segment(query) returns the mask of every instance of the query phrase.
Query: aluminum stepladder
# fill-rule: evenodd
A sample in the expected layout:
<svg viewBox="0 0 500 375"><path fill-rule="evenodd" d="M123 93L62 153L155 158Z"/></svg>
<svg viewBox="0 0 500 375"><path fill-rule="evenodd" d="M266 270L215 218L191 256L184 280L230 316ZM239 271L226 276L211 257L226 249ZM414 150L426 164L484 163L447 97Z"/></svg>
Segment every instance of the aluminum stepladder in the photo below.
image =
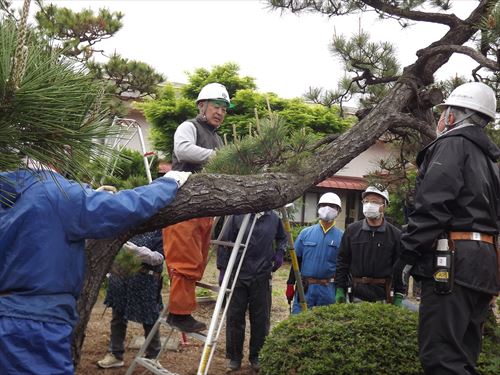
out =
<svg viewBox="0 0 500 375"><path fill-rule="evenodd" d="M206 335L199 333L183 333L188 336L198 340L204 342L204 346L198 368L197 375L204 375L208 374L209 367L215 351L217 342L221 333L227 311L232 295L246 252L257 218L255 214L251 223L250 222L251 214L245 214L238 233L235 242L228 242L220 240L227 229L228 219L227 217L217 240L212 240L211 244L232 247L231 253L221 286L208 285L203 283L197 283L198 286L218 292L216 303L210 324ZM164 310L161 313L126 373L126 375L132 375L137 365L141 365L152 373L159 375L178 375L164 368L157 365L157 360L165 350L168 342L172 336L173 332L177 330L166 323L166 318L168 314L168 307L166 303ZM162 347L156 359L148 359L143 356L156 331L159 330L162 325L168 327L169 331L162 344ZM235 271L231 288L227 288L241 248L241 256ZM250 228L245 243L242 243L247 228L250 224ZM224 299L227 302L222 310Z"/></svg>
<svg viewBox="0 0 500 375"><path fill-rule="evenodd" d="M149 183L152 183L151 165L155 156L155 152L147 152L146 150L144 138L140 124L134 119L121 118L115 117L111 125L112 128L117 129L116 136L108 137L105 142L112 149L121 152L131 141L137 134L139 140L147 178ZM104 175L113 175L118 159L119 158L114 158L114 160L110 157L107 164ZM152 156L151 160L147 159Z"/></svg>

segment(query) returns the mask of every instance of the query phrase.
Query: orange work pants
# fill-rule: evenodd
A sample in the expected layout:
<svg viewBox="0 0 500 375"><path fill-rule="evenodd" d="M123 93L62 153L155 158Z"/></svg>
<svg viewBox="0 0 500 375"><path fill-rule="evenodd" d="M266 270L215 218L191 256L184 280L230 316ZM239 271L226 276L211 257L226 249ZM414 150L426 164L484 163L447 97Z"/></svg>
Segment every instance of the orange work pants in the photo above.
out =
<svg viewBox="0 0 500 375"><path fill-rule="evenodd" d="M168 268L170 279L170 289L168 311L174 314L181 314L185 315L190 314L196 309L195 287L195 283L201 279L205 270L210 243L213 218L196 218L169 226L163 229L163 245L166 264Z"/></svg>

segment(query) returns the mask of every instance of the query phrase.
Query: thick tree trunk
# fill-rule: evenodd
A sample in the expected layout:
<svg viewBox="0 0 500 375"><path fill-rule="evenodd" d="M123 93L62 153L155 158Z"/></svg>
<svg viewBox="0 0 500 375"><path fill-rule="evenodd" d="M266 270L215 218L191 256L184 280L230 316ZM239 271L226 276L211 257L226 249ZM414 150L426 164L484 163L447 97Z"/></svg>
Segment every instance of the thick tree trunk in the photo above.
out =
<svg viewBox="0 0 500 375"><path fill-rule="evenodd" d="M91 310L97 299L100 286L113 260L121 245L134 234L164 227L189 218L253 212L279 207L294 200L300 196L310 187L337 172L351 160L371 146L383 133L392 127L413 127L432 117L425 113L429 109L415 104L418 90L432 82L432 74L449 59L450 54L441 54L430 57L424 54L426 48L419 53L420 58L412 65L405 68L403 75L380 104L358 123L325 147L322 151L315 154L306 162L301 174L266 174L250 176L193 175L180 191L174 202L145 223L134 230L109 240L90 240L87 244L87 272L83 291L78 303L78 311L80 319L74 333L73 352L76 364L78 363L87 325ZM460 22L453 26L447 34L433 45L453 44L460 45L468 41L475 32L472 27L486 10L482 2L465 22Z"/></svg>

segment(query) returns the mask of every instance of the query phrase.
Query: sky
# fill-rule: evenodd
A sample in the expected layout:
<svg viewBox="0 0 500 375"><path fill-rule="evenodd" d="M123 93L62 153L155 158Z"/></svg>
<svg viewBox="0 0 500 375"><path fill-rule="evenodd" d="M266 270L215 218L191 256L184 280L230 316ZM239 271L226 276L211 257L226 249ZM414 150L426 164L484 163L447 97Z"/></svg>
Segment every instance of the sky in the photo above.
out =
<svg viewBox="0 0 500 375"><path fill-rule="evenodd" d="M387 20L379 21L371 12L360 15L328 18L317 14L294 14L266 9L266 2L259 0L147 0L83 1L77 0L55 1L44 0L76 11L89 7L95 11L103 7L124 13L123 28L113 37L98 45L109 54L116 52L129 59L144 61L152 66L170 81L184 83L188 80L185 71L192 72L197 68L205 68L209 70L215 65L234 62L240 66L240 75L254 77L259 91L273 92L284 98L300 97L311 87L335 88L343 73L340 61L333 57L329 49L333 34L351 35L361 28L370 32L373 41L389 40L395 44L398 56L403 67L415 61L415 52L441 37L447 31L446 27L427 23L403 30L395 21ZM443 79L456 74L468 74L475 66L469 58L462 56L452 58L448 64L438 72L438 78ZM457 0L453 9L459 17L466 17L477 2L472 0ZM17 0L18 6L22 6L22 1ZM32 10L37 8L32 3Z"/></svg>

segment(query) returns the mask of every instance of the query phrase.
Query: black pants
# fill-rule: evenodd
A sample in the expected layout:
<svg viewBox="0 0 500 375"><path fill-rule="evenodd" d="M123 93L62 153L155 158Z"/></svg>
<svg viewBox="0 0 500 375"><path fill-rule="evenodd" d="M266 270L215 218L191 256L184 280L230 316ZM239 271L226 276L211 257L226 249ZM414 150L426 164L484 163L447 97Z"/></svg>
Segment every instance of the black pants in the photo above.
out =
<svg viewBox="0 0 500 375"><path fill-rule="evenodd" d="M450 295L438 295L433 292L433 280L426 279L422 283L421 301L419 313L419 332L418 332L420 360L426 375L464 375L477 374L475 368L481 349L482 327L487 315L491 295L471 290L455 283L453 291Z"/></svg>
<svg viewBox="0 0 500 375"><path fill-rule="evenodd" d="M226 357L232 360L241 361L243 356L243 346L245 337L246 315L247 308L249 312L250 330L249 357L250 362L257 359L260 351L269 332L270 322L271 296L270 275L265 275L249 280L238 280L235 287L230 303L227 314L226 327Z"/></svg>
<svg viewBox="0 0 500 375"><path fill-rule="evenodd" d="M109 347L109 352L113 353L115 357L121 360L123 359L124 351L124 344L128 322L124 317L122 312L116 309L112 309L111 331ZM156 358L158 355L161 348L160 334L159 330L157 330L146 350L145 356L148 358ZM143 324L145 338L147 336L155 324Z"/></svg>

